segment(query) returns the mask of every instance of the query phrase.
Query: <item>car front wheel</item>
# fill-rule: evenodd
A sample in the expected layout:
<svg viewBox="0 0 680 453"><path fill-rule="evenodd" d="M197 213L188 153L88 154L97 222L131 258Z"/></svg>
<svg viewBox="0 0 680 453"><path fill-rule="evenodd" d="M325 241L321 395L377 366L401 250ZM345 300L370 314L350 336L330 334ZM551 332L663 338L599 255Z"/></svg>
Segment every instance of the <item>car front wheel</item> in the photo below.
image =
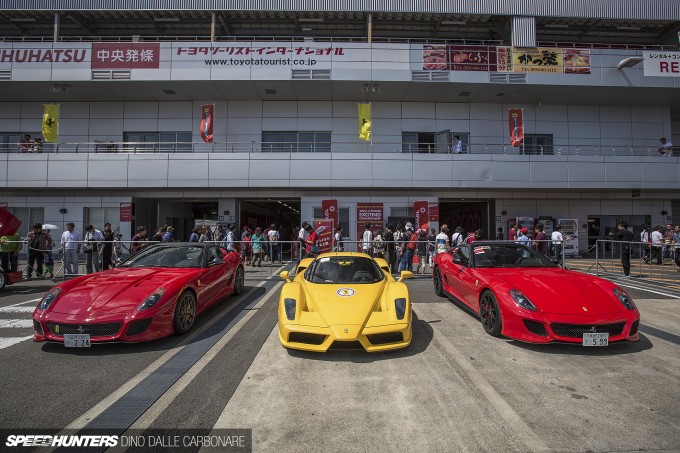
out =
<svg viewBox="0 0 680 453"><path fill-rule="evenodd" d="M234 295L239 295L243 292L245 283L244 268L240 266L237 269L235 278L234 289Z"/></svg>
<svg viewBox="0 0 680 453"><path fill-rule="evenodd" d="M499 306L496 298L491 291L486 291L481 295L480 306L480 317L484 329L488 334L496 337L500 336L502 328L502 321Z"/></svg>
<svg viewBox="0 0 680 453"><path fill-rule="evenodd" d="M196 315L196 300L195 296L192 292L187 290L182 293L179 298L176 306L173 321L175 333L182 335L190 331L194 323Z"/></svg>

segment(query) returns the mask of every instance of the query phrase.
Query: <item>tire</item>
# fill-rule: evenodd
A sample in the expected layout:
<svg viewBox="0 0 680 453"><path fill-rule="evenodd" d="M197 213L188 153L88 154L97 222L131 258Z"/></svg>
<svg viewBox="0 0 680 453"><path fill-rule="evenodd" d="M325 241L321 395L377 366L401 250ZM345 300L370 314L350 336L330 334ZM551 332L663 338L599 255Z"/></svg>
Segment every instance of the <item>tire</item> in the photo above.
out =
<svg viewBox="0 0 680 453"><path fill-rule="evenodd" d="M502 322L501 314L497 300L493 293L487 290L482 295L480 301L480 316L483 327L487 334L496 337L501 336Z"/></svg>
<svg viewBox="0 0 680 453"><path fill-rule="evenodd" d="M196 315L196 298L193 292L186 290L179 297L174 311L173 322L174 329L176 334L183 335L190 331L194 323Z"/></svg>
<svg viewBox="0 0 680 453"><path fill-rule="evenodd" d="M6 285L7 283L7 277L4 271L0 270L0 291L2 291Z"/></svg>
<svg viewBox="0 0 680 453"><path fill-rule="evenodd" d="M234 290L233 295L238 296L243 292L245 283L244 268L240 265L237 269L234 284Z"/></svg>
<svg viewBox="0 0 680 453"><path fill-rule="evenodd" d="M438 266L433 273L433 278L434 290L435 294L439 297L446 297L443 286L443 280L440 269Z"/></svg>

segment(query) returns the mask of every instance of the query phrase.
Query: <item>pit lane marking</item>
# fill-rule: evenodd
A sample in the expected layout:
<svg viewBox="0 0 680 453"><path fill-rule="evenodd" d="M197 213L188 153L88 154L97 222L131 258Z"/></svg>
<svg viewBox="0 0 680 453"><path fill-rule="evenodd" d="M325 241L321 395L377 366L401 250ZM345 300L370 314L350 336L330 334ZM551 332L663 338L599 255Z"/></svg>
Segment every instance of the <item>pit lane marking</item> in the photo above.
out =
<svg viewBox="0 0 680 453"><path fill-rule="evenodd" d="M527 446L527 451L538 452L542 452L550 450L544 442L526 423L521 417L484 377L441 331L437 324L430 324L435 333L432 341L438 341L456 363L467 375L471 383L475 385L480 392L495 409L508 425L517 435L519 440ZM422 306L417 307L413 306L413 310L417 312L419 319L427 319L425 315L421 315Z"/></svg>
<svg viewBox="0 0 680 453"><path fill-rule="evenodd" d="M22 329L28 328L33 329L33 319L0 319L0 328L24 328Z"/></svg>
<svg viewBox="0 0 680 453"><path fill-rule="evenodd" d="M0 349L3 349L22 342L33 338L33 334L29 336L21 337L0 337Z"/></svg>
<svg viewBox="0 0 680 453"><path fill-rule="evenodd" d="M258 310L276 294L279 288L283 285L283 280L267 291L267 296L262 298L256 305L249 309L245 315L208 351L179 379L138 419L130 427L130 429L147 429L177 397L200 373L242 328L255 314ZM262 282L255 287L259 287L266 282Z"/></svg>

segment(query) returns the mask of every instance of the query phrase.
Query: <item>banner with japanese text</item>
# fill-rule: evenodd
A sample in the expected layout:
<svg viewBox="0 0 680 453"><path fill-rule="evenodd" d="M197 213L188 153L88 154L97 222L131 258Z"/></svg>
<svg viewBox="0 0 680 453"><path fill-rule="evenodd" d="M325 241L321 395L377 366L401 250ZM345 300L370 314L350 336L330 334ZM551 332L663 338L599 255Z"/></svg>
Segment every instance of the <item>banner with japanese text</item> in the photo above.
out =
<svg viewBox="0 0 680 453"><path fill-rule="evenodd" d="M330 252L332 248L333 230L333 225L331 219L315 219L312 221L314 230L317 232L317 244L319 245L321 253Z"/></svg>
<svg viewBox="0 0 680 453"><path fill-rule="evenodd" d="M644 76L663 77L680 77L680 52L664 51L659 50L655 51L643 51L643 70Z"/></svg>

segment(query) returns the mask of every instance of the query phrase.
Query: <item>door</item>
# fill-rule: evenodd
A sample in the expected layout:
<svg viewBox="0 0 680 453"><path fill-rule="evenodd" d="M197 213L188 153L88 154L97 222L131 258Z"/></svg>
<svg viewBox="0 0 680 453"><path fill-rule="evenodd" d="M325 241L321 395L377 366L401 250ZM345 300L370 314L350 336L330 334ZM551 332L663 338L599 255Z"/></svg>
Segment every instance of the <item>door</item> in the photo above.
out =
<svg viewBox="0 0 680 453"><path fill-rule="evenodd" d="M446 154L450 153L451 148L450 137L450 130L445 130L439 132L435 134L435 153L442 154Z"/></svg>

